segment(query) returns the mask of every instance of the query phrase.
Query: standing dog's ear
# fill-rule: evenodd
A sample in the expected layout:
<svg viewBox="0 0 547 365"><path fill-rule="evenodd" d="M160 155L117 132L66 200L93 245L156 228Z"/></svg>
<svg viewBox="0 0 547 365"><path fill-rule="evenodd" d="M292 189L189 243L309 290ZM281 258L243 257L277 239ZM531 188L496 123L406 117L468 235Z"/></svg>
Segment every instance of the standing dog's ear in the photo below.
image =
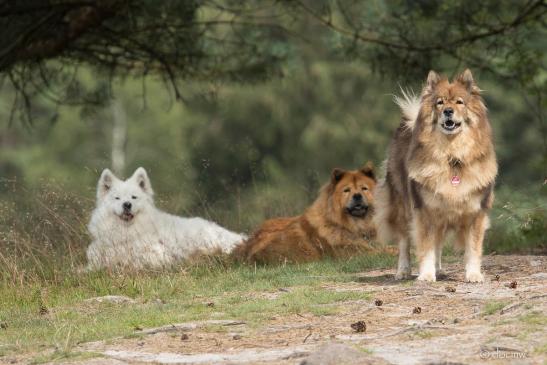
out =
<svg viewBox="0 0 547 365"><path fill-rule="evenodd" d="M104 169L100 177L97 188L97 199L99 200L103 198L108 192L112 187L115 181L119 180L118 179L109 169Z"/></svg>
<svg viewBox="0 0 547 365"><path fill-rule="evenodd" d="M154 194L151 184L145 169L143 167L139 167L134 173L130 179L135 181L143 191L147 194L151 196Z"/></svg>
<svg viewBox="0 0 547 365"><path fill-rule="evenodd" d="M470 70L466 69L463 73L459 75L456 81L463 85L467 90L470 93L474 94L478 94L480 93L480 89L476 86L473 76Z"/></svg>
<svg viewBox="0 0 547 365"><path fill-rule="evenodd" d="M434 89L441 79L441 78L435 71L431 70L428 74L425 87L424 86L423 94L430 94Z"/></svg>
<svg viewBox="0 0 547 365"><path fill-rule="evenodd" d="M376 181L376 179L374 169L374 164L370 161L368 161L360 170L360 172L364 174L365 176L369 177L373 180Z"/></svg>
<svg viewBox="0 0 547 365"><path fill-rule="evenodd" d="M344 169L338 168L334 168L331 173L331 182L334 186L335 185L341 180L344 175L346 171Z"/></svg>

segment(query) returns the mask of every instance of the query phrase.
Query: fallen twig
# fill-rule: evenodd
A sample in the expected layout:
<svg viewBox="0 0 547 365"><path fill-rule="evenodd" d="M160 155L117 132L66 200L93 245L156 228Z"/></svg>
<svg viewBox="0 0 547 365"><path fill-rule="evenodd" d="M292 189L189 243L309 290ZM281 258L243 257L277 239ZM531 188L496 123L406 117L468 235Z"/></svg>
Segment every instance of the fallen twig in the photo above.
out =
<svg viewBox="0 0 547 365"><path fill-rule="evenodd" d="M208 320L210 321L184 323L172 324L155 328L146 329L137 331L140 334L144 334L149 335L159 333L171 332L180 331L190 331L195 329L201 327L208 325L215 325L228 326L245 324L245 321L225 320Z"/></svg>

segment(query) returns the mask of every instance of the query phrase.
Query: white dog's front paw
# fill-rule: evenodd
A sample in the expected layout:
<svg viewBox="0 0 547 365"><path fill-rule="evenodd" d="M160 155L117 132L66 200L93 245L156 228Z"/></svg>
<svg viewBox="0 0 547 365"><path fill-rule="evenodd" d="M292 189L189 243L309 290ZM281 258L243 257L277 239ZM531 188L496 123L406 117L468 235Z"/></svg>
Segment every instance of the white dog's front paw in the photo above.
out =
<svg viewBox="0 0 547 365"><path fill-rule="evenodd" d="M484 275L479 271L467 271L465 275L465 281L468 282L475 283L479 283L484 282Z"/></svg>
<svg viewBox="0 0 547 365"><path fill-rule="evenodd" d="M435 282L436 280L436 278L435 271L423 271L425 272L421 272L417 279L417 280L431 282Z"/></svg>
<svg viewBox="0 0 547 365"><path fill-rule="evenodd" d="M411 269L409 268L399 268L397 271L396 275L395 273L395 279L398 280L405 280L410 278L411 276Z"/></svg>

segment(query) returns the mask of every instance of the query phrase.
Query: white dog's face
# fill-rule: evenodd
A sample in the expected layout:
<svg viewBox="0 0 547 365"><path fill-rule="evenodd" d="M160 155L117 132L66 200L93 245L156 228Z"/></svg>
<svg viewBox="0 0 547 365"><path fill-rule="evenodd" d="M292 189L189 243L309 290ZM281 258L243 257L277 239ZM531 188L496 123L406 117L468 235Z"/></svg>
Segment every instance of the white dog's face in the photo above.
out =
<svg viewBox="0 0 547 365"><path fill-rule="evenodd" d="M108 169L104 170L99 180L97 191L97 202L98 206L106 210L110 214L116 215L120 220L128 223L132 222L137 215L147 206L153 205L153 191L145 169L140 166L131 177L124 181L120 180Z"/></svg>

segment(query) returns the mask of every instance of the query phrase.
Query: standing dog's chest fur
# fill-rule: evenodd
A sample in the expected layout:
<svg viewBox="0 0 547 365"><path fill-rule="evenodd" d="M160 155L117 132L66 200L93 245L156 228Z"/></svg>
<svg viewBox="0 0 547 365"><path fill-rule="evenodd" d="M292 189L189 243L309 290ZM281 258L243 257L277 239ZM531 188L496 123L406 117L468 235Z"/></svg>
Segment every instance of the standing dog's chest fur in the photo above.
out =
<svg viewBox="0 0 547 365"><path fill-rule="evenodd" d="M417 138L410 142L405 162L407 172L408 193L413 208L428 210L437 217L443 217L445 221L450 222L458 220L462 215L469 215L490 208L492 197L492 189L497 171L497 164L490 140L472 140L480 136L472 134L455 139L443 141L441 137L429 138L421 141Z"/></svg>
<svg viewBox="0 0 547 365"><path fill-rule="evenodd" d="M448 224L453 224L458 222L462 216L475 214L483 210L489 209L492 199L492 184L482 188L477 189L464 195L457 194L458 186L448 186L455 191L453 194L445 194L434 191L410 178L409 185L409 190L413 209L427 210L429 214L442 219ZM443 190L442 187L438 190Z"/></svg>

